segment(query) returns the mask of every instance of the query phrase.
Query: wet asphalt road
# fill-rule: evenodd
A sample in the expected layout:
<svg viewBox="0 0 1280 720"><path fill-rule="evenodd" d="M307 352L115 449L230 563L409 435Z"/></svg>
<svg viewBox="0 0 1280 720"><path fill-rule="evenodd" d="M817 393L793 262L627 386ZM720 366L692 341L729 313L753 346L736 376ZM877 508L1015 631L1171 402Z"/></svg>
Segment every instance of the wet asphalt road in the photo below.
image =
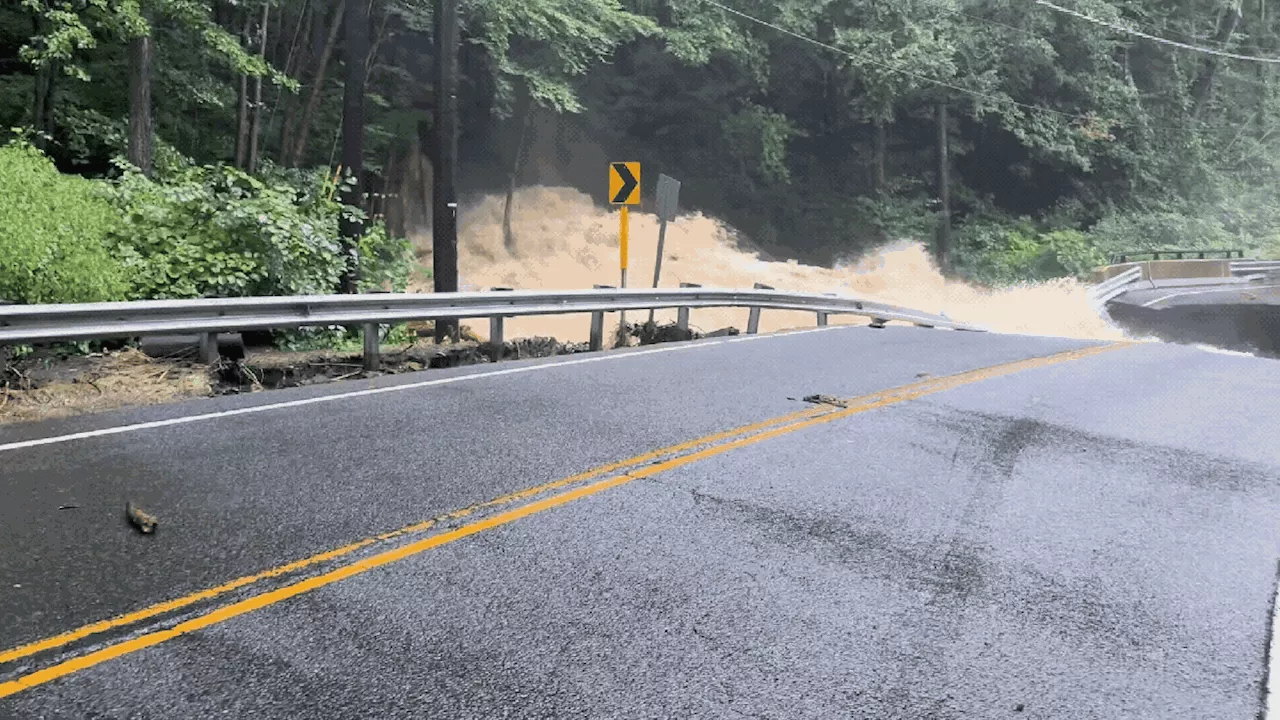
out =
<svg viewBox="0 0 1280 720"><path fill-rule="evenodd" d="M1253 718L1261 705L1280 537L1280 378L1274 361L1148 343L971 384L771 438L534 514L0 699L1 718L206 718L774 717L781 718ZM837 328L804 334L694 343L573 365L557 360L449 370L0 429L0 651L608 462L800 409L802 395L857 396L949 374L1093 344L1077 341L898 328ZM13 449L6 443L209 412L466 375L457 382ZM162 626L166 617L0 665L0 683ZM162 516L157 537L131 535L120 517L127 496ZM533 366L544 368L481 378L485 372ZM252 597L253 586L224 600Z"/></svg>
<svg viewBox="0 0 1280 720"><path fill-rule="evenodd" d="M1159 310L1177 307L1194 306L1209 306L1239 304L1262 305L1280 305L1280 283L1273 279L1247 283L1237 282L1221 286L1165 286L1131 290L1117 297L1114 302Z"/></svg>

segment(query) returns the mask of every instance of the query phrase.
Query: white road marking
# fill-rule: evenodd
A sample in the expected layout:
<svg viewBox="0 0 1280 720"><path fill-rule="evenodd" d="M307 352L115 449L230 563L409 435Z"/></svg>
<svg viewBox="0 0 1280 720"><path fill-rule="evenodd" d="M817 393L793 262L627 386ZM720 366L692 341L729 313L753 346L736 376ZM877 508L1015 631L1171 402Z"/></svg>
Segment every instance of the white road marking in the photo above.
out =
<svg viewBox="0 0 1280 720"><path fill-rule="evenodd" d="M864 326L856 325L831 325L825 327L732 338L619 353L610 353L591 357L440 378L398 385L354 391L175 418L110 427L68 434L0 444L0 452L158 428L303 406L346 399L398 392L468 381L585 364L638 357L653 354L703 348L733 343Z"/></svg>
<svg viewBox="0 0 1280 720"><path fill-rule="evenodd" d="M1255 290L1274 288L1280 287L1280 285L1274 285L1256 286L1242 285L1226 288L1218 288L1209 290L1187 291L1176 292L1158 298L1143 304L1142 307L1150 307L1164 301L1175 297L1224 292L1249 292Z"/></svg>
<svg viewBox="0 0 1280 720"><path fill-rule="evenodd" d="M1277 584L1277 594L1273 596L1272 619L1270 629L1270 639L1268 651L1268 668L1264 680L1266 692L1264 716L1266 720L1280 720L1280 711L1277 707L1275 682L1280 681L1280 584Z"/></svg>

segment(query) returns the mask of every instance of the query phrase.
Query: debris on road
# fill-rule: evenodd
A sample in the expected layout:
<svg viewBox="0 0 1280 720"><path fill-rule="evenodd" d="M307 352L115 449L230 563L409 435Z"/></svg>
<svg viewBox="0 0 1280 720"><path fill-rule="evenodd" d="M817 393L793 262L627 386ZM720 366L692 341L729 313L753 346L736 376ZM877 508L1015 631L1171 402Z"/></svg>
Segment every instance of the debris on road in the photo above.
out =
<svg viewBox="0 0 1280 720"><path fill-rule="evenodd" d="M126 504L126 513L129 520L138 530L144 534L153 534L158 524L158 519L142 510L136 506L129 500Z"/></svg>
<svg viewBox="0 0 1280 720"><path fill-rule="evenodd" d="M828 395L817 394L804 397L802 401L817 404L824 404L847 409L848 405L844 400Z"/></svg>
<svg viewBox="0 0 1280 720"><path fill-rule="evenodd" d="M58 510L77 509L81 507L76 504L65 504L59 506Z"/></svg>

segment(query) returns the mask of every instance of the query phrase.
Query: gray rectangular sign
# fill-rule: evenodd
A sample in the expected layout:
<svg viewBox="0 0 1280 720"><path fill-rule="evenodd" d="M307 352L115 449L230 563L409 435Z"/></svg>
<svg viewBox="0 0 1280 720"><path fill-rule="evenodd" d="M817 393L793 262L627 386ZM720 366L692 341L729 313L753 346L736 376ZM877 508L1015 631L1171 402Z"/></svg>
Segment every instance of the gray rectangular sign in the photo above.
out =
<svg viewBox="0 0 1280 720"><path fill-rule="evenodd" d="M661 221L670 221L674 219L677 211L680 182L664 174L660 174L657 187L657 213Z"/></svg>

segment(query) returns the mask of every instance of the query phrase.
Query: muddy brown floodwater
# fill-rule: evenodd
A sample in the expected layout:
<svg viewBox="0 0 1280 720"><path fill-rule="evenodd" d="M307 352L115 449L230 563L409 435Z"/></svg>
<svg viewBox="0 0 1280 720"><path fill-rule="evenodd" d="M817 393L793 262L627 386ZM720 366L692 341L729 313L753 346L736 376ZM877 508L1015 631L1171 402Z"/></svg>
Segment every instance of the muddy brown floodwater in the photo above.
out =
<svg viewBox="0 0 1280 720"><path fill-rule="evenodd" d="M685 281L711 287L748 288L758 282L783 290L841 293L945 315L997 332L1107 340L1125 338L1124 333L1093 311L1083 285L1065 280L989 290L942 278L922 243L906 240L832 268L769 260L739 247L734 230L715 219L694 213L680 216L668 226L661 285L672 288ZM245 363L211 369L194 364L190 358L154 359L132 350L78 358L42 353L11 366L0 378L0 422L26 421L203 396L324 382L362 375L358 354L253 352ZM504 249L502 229L503 197L491 196L463 208L459 242L460 288L576 289L619 284L618 218L616 211L596 206L585 193L562 187L527 187L516 192L513 227L518 245L515 255ZM581 351L589 333L589 314L508 319L506 357L530 357ZM384 348L384 372L399 372L491 360L475 341L486 340L487 322L468 321L473 341L444 349L425 342L401 349ZM636 211L631 214L629 285L651 287L658 229L655 215ZM746 326L747 309L704 309L691 311L691 327L703 333ZM814 326L812 312L764 311L761 318L761 332ZM412 238L422 261L430 267L430 236ZM832 324L866 324L867 317L834 316ZM657 312L658 324L675 322L675 309ZM606 319L610 343L619 320L615 313ZM416 280L410 290L430 292L428 281ZM647 319L647 312L628 315L631 324Z"/></svg>
<svg viewBox="0 0 1280 720"><path fill-rule="evenodd" d="M660 284L672 288L683 282L719 287L750 288L756 281L783 290L843 293L929 312L945 312L950 318L975 323L995 332L1059 336L1086 339L1122 339L1125 335L1091 309L1084 286L1070 279L989 290L942 278L922 243L903 240L861 259L828 268L789 262L772 262L739 248L733 229L710 217L686 213L668 225ZM504 248L502 231L503 197L493 195L463 209L460 219L459 254L460 290L478 290L501 286L522 289L574 289L619 284L618 216L615 211L596 206L587 195L570 188L534 186L520 189L515 195L513 228L518 249L514 256ZM631 212L629 287L651 287L659 228L655 214ZM541 335L579 342L587 339L590 317L567 315L509 319L506 332L509 337ZM707 332L729 326L745 328L747 309L705 309L691 312L691 324ZM763 312L761 332L814 325L812 312ZM427 235L412 238L424 262L429 266L431 238ZM865 317L832 317L832 323L867 323ZM674 322L675 309L657 312L658 322ZM412 289L429 292L429 284L421 281ZM474 322L476 333L482 335L488 328ZM617 323L616 315L607 319L610 326Z"/></svg>

